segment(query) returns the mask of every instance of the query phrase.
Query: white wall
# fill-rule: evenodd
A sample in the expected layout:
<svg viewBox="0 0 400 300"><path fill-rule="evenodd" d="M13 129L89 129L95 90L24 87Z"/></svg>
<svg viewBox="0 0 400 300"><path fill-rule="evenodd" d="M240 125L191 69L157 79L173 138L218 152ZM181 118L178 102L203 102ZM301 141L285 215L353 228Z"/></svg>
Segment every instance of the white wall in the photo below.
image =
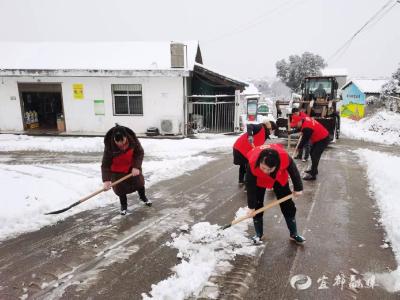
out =
<svg viewBox="0 0 400 300"><path fill-rule="evenodd" d="M106 77L39 77L41 83L52 82L61 82L64 112L67 132L88 133L104 133L117 122L122 125L128 126L137 133L145 133L147 128L153 126L160 128L160 120L165 119L174 119L177 126L174 133L183 132L183 77L134 77L128 78ZM4 84L0 83L0 130L9 130L22 131L23 127L17 82L36 82L37 78L26 77L4 78ZM143 116L113 116L113 110L111 84L142 84ZM96 116L94 112L94 100L104 100L105 106L105 116ZM84 100L73 99L73 85L77 83L83 84ZM17 98L13 101L9 100L11 95Z"/></svg>
<svg viewBox="0 0 400 300"><path fill-rule="evenodd" d="M23 131L23 122L19 97L17 82L13 79L2 77L0 77L0 130L13 131ZM11 100L12 96L15 100Z"/></svg>

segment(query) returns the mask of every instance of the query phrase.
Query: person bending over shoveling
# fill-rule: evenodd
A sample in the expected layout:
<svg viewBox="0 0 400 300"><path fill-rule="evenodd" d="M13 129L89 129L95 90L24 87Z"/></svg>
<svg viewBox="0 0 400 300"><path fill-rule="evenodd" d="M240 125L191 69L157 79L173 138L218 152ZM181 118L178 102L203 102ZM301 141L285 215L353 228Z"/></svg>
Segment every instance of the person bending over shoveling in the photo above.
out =
<svg viewBox="0 0 400 300"><path fill-rule="evenodd" d="M254 215L255 210L263 207L265 193L266 189L273 189L276 196L279 199L291 194L288 178L290 174L294 189L293 195L296 197L302 194L303 186L299 172L293 160L284 149L282 145L277 144L261 145L255 148L248 153L248 161L246 182L248 206L249 210L248 216L252 217L256 234L252 239L255 244L261 243L263 236L263 213ZM289 238L299 244L303 244L306 240L298 234L295 215L296 215L296 207L292 199L280 203L281 211L285 218L286 223L290 233Z"/></svg>
<svg viewBox="0 0 400 300"><path fill-rule="evenodd" d="M127 194L137 191L141 200L148 206L152 206L152 202L146 197L144 179L141 168L144 152L142 147L134 132L130 129L123 126L117 125L110 129L105 136L104 141L105 146L103 156L101 168L103 184L105 190L110 189L111 183L125 176L131 172L133 176L113 187L115 194L119 196L121 207L120 215L126 215L127 211Z"/></svg>
<svg viewBox="0 0 400 300"><path fill-rule="evenodd" d="M242 134L235 142L233 146L233 153L234 165L239 165L239 177L238 181L239 185L243 185L245 176L246 168L248 161L246 156L249 151L253 148L264 144L266 140L270 138L270 135L274 134L277 127L274 121L270 121L266 118L264 118L261 124L248 124L246 133Z"/></svg>
<svg viewBox="0 0 400 300"><path fill-rule="evenodd" d="M308 117L302 118L304 119L298 118L296 119L294 115L292 123L296 124L296 127L300 129L302 133L302 137L300 143L298 147L299 150L303 148L307 143L311 142L311 148L310 152L311 160L312 164L310 169L305 171L307 173L303 179L304 180L316 180L318 173L318 167L321 156L324 151L329 143L329 133L324 126L317 121L312 118Z"/></svg>

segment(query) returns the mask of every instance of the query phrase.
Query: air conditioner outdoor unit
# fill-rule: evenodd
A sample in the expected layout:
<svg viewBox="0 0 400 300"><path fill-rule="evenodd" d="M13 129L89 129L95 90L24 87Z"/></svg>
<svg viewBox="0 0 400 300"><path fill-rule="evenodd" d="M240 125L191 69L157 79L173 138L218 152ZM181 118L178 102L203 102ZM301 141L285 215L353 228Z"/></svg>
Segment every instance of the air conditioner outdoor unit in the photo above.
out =
<svg viewBox="0 0 400 300"><path fill-rule="evenodd" d="M162 135L175 135L179 133L179 129L178 120L171 118L169 119L162 119L160 125L161 130L160 131Z"/></svg>

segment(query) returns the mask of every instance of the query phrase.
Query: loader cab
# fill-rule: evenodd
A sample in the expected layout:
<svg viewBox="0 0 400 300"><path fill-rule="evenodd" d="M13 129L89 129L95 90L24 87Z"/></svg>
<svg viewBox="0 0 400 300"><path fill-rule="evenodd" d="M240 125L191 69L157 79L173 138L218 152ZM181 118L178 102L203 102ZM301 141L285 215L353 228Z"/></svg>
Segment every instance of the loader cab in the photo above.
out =
<svg viewBox="0 0 400 300"><path fill-rule="evenodd" d="M325 90L326 97L323 97L327 100L332 100L337 98L337 94L338 84L335 77L306 77L303 82L301 86L303 98L306 101L317 100L318 96L321 95L321 89Z"/></svg>
<svg viewBox="0 0 400 300"><path fill-rule="evenodd" d="M301 85L303 100L300 108L304 110L307 114L320 122L329 132L331 140L333 140L339 137L340 127L340 116L337 108L338 96L337 98L338 83L335 77L329 76L315 76L311 77L306 77Z"/></svg>

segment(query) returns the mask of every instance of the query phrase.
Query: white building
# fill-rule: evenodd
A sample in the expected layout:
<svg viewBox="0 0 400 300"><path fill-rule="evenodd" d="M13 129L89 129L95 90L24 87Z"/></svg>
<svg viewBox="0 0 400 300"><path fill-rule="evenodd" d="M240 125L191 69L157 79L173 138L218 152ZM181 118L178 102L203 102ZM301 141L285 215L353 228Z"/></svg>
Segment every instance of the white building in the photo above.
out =
<svg viewBox="0 0 400 300"><path fill-rule="evenodd" d="M185 134L192 117L193 107L200 103L205 107L204 96L212 97L212 102L203 113L203 125L210 131L234 131L234 120L224 120L230 124L217 128L215 124L222 115L214 107L222 101L214 95L223 95L224 102L235 102L235 94L244 89L247 84L215 72L204 66L198 41L189 42L121 42L69 43L65 42L51 43L0 42L0 132L30 133L57 132L63 131L67 134L103 134L116 123L130 127L137 133L142 134L150 127L157 127L164 134ZM27 112L37 112L37 124L33 127L34 121L32 115Z"/></svg>

